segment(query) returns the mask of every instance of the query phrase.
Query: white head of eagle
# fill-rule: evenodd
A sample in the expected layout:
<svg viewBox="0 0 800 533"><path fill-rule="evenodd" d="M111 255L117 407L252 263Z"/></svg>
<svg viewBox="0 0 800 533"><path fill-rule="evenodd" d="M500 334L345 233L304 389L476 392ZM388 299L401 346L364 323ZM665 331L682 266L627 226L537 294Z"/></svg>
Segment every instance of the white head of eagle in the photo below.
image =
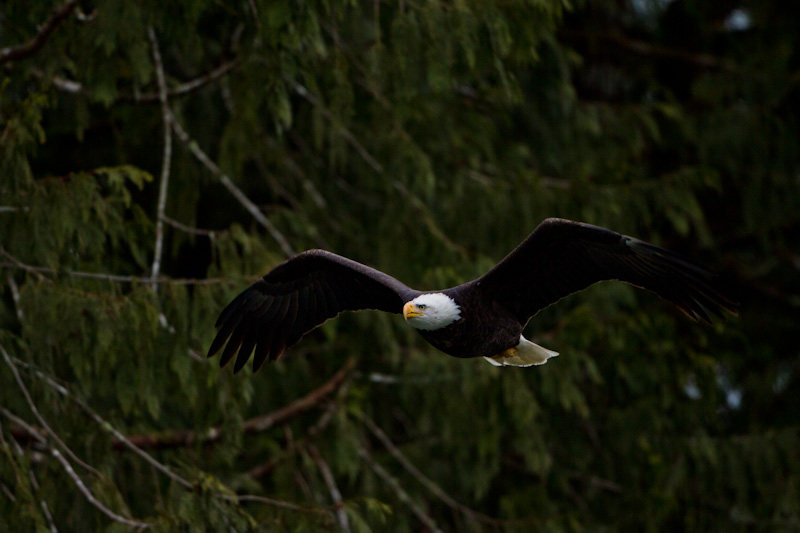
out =
<svg viewBox="0 0 800 533"><path fill-rule="evenodd" d="M403 314L408 324L419 330L437 330L445 327L459 320L461 312L458 304L450 297L442 293L429 293L418 296L404 305Z"/></svg>

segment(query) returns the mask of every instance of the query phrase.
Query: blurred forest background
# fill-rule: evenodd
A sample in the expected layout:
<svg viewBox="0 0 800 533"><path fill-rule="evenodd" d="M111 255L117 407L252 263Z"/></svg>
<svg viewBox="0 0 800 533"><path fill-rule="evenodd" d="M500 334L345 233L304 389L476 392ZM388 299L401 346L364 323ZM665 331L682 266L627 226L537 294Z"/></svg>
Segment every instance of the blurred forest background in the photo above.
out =
<svg viewBox="0 0 800 533"><path fill-rule="evenodd" d="M7 0L0 13L0 531L158 530L263 531L800 531L800 3L770 0L299 1L149 2ZM374 266L419 289L445 288L479 276L550 215L586 221L668 247L724 275L742 304L739 316L710 327L692 322L661 299L619 283L600 284L537 315L525 335L563 354L543 367L515 369L447 357L428 345L398 317L372 312L344 315L314 332L277 362L253 375L249 367L236 377L204 358L219 310L237 293L292 253L319 246Z"/></svg>

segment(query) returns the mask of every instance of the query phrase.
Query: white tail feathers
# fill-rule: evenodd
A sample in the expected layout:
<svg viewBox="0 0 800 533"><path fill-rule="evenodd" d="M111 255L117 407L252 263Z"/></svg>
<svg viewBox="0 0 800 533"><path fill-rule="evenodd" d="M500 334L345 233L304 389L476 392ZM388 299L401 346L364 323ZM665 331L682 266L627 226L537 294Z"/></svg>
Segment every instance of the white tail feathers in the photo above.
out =
<svg viewBox="0 0 800 533"><path fill-rule="evenodd" d="M510 348L493 357L484 357L488 362L495 366L510 366L525 367L544 364L548 359L559 355L559 353L554 351L549 350L529 341L520 335L520 342L516 347Z"/></svg>

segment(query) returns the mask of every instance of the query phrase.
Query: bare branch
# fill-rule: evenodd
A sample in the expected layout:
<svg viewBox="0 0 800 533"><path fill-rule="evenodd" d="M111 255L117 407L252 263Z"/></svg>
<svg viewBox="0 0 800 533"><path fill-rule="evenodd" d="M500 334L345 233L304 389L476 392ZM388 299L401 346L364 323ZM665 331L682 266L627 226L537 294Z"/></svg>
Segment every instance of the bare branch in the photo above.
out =
<svg viewBox="0 0 800 533"><path fill-rule="evenodd" d="M214 175L215 175L228 190L251 214L270 234L280 247L285 255L289 257L296 254L286 239L260 210L230 179L227 175L223 173L215 163L202 151L197 143L193 141L173 115L172 126L177 136L189 149L195 157L199 161Z"/></svg>
<svg viewBox="0 0 800 533"><path fill-rule="evenodd" d="M341 494L334 477L327 463L319 453L318 449L312 444L308 444L306 448L310 456L317 466L331 494L331 497L334 503L335 513L340 529L347 532L351 531L348 519L343 507L343 502Z"/></svg>
<svg viewBox="0 0 800 533"><path fill-rule="evenodd" d="M0 49L0 64L28 57L33 55L39 51L53 32L68 16L77 5L77 0L69 0L51 11L49 19L39 27L37 34L28 42L20 45L12 46Z"/></svg>
<svg viewBox="0 0 800 533"><path fill-rule="evenodd" d="M409 507L415 516L431 531L435 533L440 533L443 531L437 527L434 520L423 511L413 500L394 477L390 474L377 462L374 459L364 447L360 447L358 450L359 455L387 485L390 489L396 493L399 499Z"/></svg>
<svg viewBox="0 0 800 533"><path fill-rule="evenodd" d="M164 216L168 191L172 150L172 130L171 125L173 116L169 109L165 76L162 59L154 29L151 25L148 29L148 34L152 47L152 53L156 68L156 75L159 92L159 100L161 105L163 125L164 144L157 210L155 250L151 273L151 277L155 278L159 277L163 249L164 231ZM153 292L157 292L159 284L153 283L152 288Z"/></svg>
<svg viewBox="0 0 800 533"><path fill-rule="evenodd" d="M342 367L325 383L305 396L269 414L246 420L243 424L243 433L250 434L262 432L293 418L319 404L343 385L355 366L355 359L348 359ZM176 430L158 434L146 434L129 436L128 440L140 449L165 449L192 445L194 442L212 443L222 439L223 429L220 425L200 433L190 430ZM115 442L114 447L118 449L122 447L121 442Z"/></svg>
<svg viewBox="0 0 800 533"><path fill-rule="evenodd" d="M23 314L22 310L20 306L20 294L18 286L15 281L13 275L11 271L7 271L7 279L11 292L12 296L12 300L14 304L17 317L19 321L23 321Z"/></svg>
<svg viewBox="0 0 800 533"><path fill-rule="evenodd" d="M51 428L40 413L17 369L13 363L10 356L0 343L0 353L11 370L17 383L21 390L31 411L49 437L53 439L73 460L87 470L101 479L106 479L103 475L90 465L79 459Z"/></svg>

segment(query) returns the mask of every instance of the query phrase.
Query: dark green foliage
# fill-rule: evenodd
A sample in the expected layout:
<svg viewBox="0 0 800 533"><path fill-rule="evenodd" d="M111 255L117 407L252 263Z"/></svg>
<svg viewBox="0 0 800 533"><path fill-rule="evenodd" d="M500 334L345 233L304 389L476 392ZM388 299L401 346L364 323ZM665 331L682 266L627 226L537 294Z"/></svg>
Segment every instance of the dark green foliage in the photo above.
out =
<svg viewBox="0 0 800 533"><path fill-rule="evenodd" d="M347 527L353 531L681 531L799 531L800 503L800 306L799 9L789 2L648 1L376 2L100 2L5 2L0 11L0 531L129 531L138 520L159 531L305 531ZM479 276L550 215L582 220L665 246L725 274L742 305L740 317L709 327L696 324L652 295L621 284L601 284L543 311L531 322L527 337L563 354L542 367L497 369L480 360L460 360L435 352L396 316L377 313L345 314L309 335L275 364L236 375L204 360L218 313L234 295L294 251L320 246L376 267L419 289L448 287ZM158 225L165 121L174 119L163 229ZM50 35L35 37L56 7L70 10ZM165 74L171 116L159 106L158 70ZM33 41L42 45L6 62L4 50ZM151 279L157 241L164 232L158 279ZM163 61L155 61L151 29Z"/></svg>

